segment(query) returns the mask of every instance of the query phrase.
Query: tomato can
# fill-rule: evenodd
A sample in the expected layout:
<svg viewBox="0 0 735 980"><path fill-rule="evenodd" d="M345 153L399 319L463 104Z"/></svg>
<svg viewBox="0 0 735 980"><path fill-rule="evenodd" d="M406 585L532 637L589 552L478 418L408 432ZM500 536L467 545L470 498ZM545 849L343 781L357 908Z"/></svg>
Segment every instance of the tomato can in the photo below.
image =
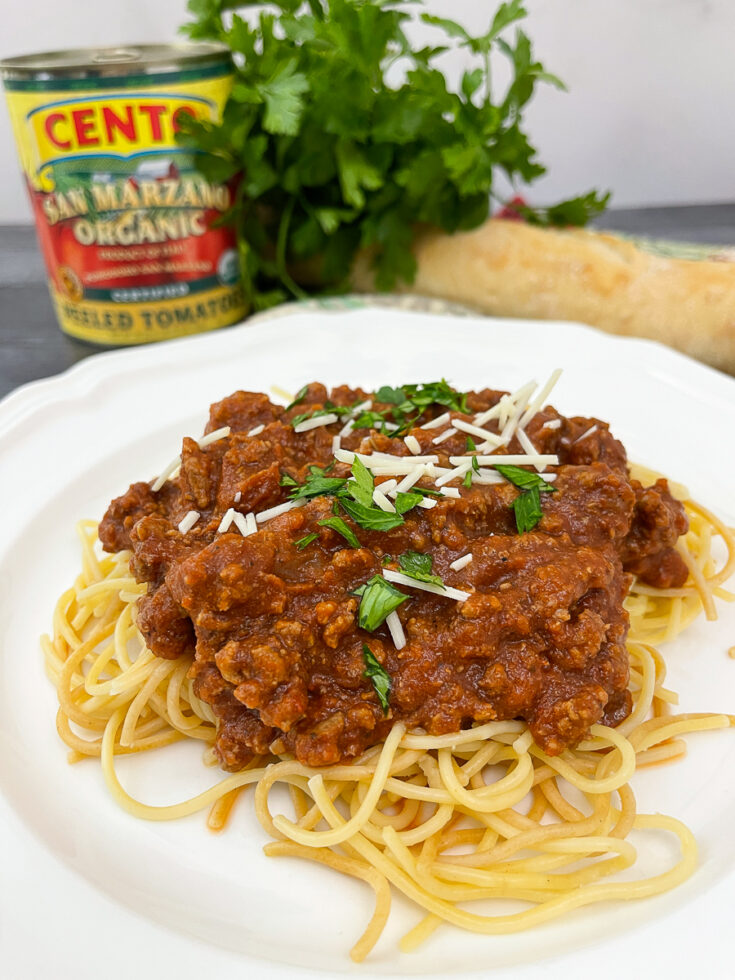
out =
<svg viewBox="0 0 735 980"><path fill-rule="evenodd" d="M239 321L248 312L241 282L235 231L224 219L236 191L237 179L218 183L205 178L197 152L177 144L177 131L185 114L203 120L218 121L233 83L233 66L228 50L222 45L198 43L73 50L6 59L0 68L47 273L50 293L62 331L75 337L103 345L138 344L214 329Z"/></svg>

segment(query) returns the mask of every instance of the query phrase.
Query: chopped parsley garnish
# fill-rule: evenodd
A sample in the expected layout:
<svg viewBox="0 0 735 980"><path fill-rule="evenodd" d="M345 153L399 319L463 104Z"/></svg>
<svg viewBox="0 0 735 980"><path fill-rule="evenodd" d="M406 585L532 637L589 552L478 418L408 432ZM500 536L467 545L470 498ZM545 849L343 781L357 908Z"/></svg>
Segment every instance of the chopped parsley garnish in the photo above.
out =
<svg viewBox="0 0 735 980"><path fill-rule="evenodd" d="M288 411L295 407L303 402L308 392L308 383L299 390L291 403L286 406L285 411Z"/></svg>
<svg viewBox="0 0 735 980"><path fill-rule="evenodd" d="M401 389L407 400L411 402L415 408L424 409L433 404L441 405L463 414L467 412L467 394L458 392L443 378L441 381L415 385L404 385Z"/></svg>
<svg viewBox="0 0 735 980"><path fill-rule="evenodd" d="M391 677L379 662L367 645L363 643L363 657L366 668L363 676L370 680L381 705L384 715L387 715L389 711L389 700L391 689Z"/></svg>
<svg viewBox="0 0 735 980"><path fill-rule="evenodd" d="M405 523L400 513L387 512L375 507L368 507L357 501L340 496L340 504L345 511L359 526L368 530L387 531L397 527Z"/></svg>
<svg viewBox="0 0 735 980"><path fill-rule="evenodd" d="M443 379L438 382L408 385L397 388L382 386L375 394L375 399L382 404L388 404L390 408L381 410L373 409L360 411L352 420L352 428L357 429L372 429L393 437L402 436L416 424L428 407L434 404L449 407L457 411L467 412L466 394L458 392ZM289 422L295 427L306 420L332 414L343 416L354 412L359 407L359 400L348 406L338 406L327 400L321 408L297 414ZM305 386L288 408L294 407L304 397L306 390Z"/></svg>
<svg viewBox="0 0 735 980"><path fill-rule="evenodd" d="M373 494L375 485L373 476L356 454L352 464L352 472L354 479L347 482L345 489L350 496L356 501L366 507L370 508L373 504Z"/></svg>
<svg viewBox="0 0 735 980"><path fill-rule="evenodd" d="M400 514L403 514L417 506L424 499L423 495L414 491L409 492L400 492L396 495L395 502L396 511Z"/></svg>
<svg viewBox="0 0 735 980"><path fill-rule="evenodd" d="M538 473L532 472L513 465L496 465L494 468L512 484L524 490L535 488L545 492L555 492L555 488L540 477Z"/></svg>
<svg viewBox="0 0 735 980"><path fill-rule="evenodd" d="M320 496L331 496L335 498L332 509L335 519L343 511L359 526L367 530L388 531L404 524L403 514L417 506L426 496L441 497L441 492L429 489L413 488L408 492L398 492L395 501L395 512L381 510L373 501L375 482L373 475L356 454L352 464L352 479L326 476L334 465L334 461L326 467L310 466L305 482L300 484L286 472L281 475L280 485L290 488L289 500L309 499ZM360 547L359 541L342 520L340 527L335 523L320 522L342 534L354 547Z"/></svg>
<svg viewBox="0 0 735 980"><path fill-rule="evenodd" d="M474 452L477 448L475 443L471 436L467 435L466 440L466 452Z"/></svg>
<svg viewBox="0 0 735 980"><path fill-rule="evenodd" d="M311 543L318 538L318 534L315 532L311 532L300 539L294 542L294 546L300 551L304 549Z"/></svg>
<svg viewBox="0 0 735 980"><path fill-rule="evenodd" d="M325 476L329 469L321 469L317 466L311 466L305 483L300 485L294 480L293 484L283 482L284 477L281 477L281 486L293 486L290 495L290 500L304 500L314 497L329 497L343 490L347 480L337 476Z"/></svg>
<svg viewBox="0 0 735 980"><path fill-rule="evenodd" d="M398 557L398 561L401 571L408 576L416 580L444 588L444 584L440 576L432 574L433 559L431 555L408 550Z"/></svg>
<svg viewBox="0 0 735 980"><path fill-rule="evenodd" d="M541 509L539 488L534 487L527 491L522 491L513 503L513 507L517 529L520 534L535 528L542 518L543 514Z"/></svg>
<svg viewBox="0 0 735 980"><path fill-rule="evenodd" d="M515 517L517 530L521 533L532 530L539 523L543 516L540 492L555 492L556 488L544 480L536 473L511 465L495 465L495 469L522 491L512 504Z"/></svg>
<svg viewBox="0 0 735 980"><path fill-rule="evenodd" d="M466 473L463 480L463 486L469 489L472 484L472 469L469 469Z"/></svg>
<svg viewBox="0 0 735 980"><path fill-rule="evenodd" d="M369 410L364 410L356 416L352 423L353 429L374 429L380 432L385 432L386 413Z"/></svg>
<svg viewBox="0 0 735 980"><path fill-rule="evenodd" d="M352 548L360 548L361 544L358 538L341 517L337 516L318 521L318 525L330 528L342 536Z"/></svg>
<svg viewBox="0 0 735 980"><path fill-rule="evenodd" d="M405 391L402 387L398 388L393 388L390 386L382 386L375 394L376 400L382 403L388 403L399 407L399 409L405 413L413 411L414 407L413 403L408 399Z"/></svg>
<svg viewBox="0 0 735 980"><path fill-rule="evenodd" d="M477 456L472 456L472 468L475 472L479 473L480 469L479 462L478 464Z"/></svg>
<svg viewBox="0 0 735 980"><path fill-rule="evenodd" d="M374 632L385 620L389 614L410 598L406 593L402 592L380 575L376 574L366 583L353 592L361 598L358 615L358 625L369 632Z"/></svg>

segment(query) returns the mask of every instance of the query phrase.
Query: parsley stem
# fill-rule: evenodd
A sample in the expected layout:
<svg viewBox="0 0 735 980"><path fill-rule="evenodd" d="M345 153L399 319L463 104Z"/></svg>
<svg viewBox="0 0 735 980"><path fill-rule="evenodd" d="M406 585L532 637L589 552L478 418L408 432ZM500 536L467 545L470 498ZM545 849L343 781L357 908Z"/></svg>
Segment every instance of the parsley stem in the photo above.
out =
<svg viewBox="0 0 735 980"><path fill-rule="evenodd" d="M282 282L297 299L307 299L308 295L292 278L288 272L286 265L286 253L290 223L296 201L296 197L291 197L284 209L280 219L277 239L276 254L276 265Z"/></svg>

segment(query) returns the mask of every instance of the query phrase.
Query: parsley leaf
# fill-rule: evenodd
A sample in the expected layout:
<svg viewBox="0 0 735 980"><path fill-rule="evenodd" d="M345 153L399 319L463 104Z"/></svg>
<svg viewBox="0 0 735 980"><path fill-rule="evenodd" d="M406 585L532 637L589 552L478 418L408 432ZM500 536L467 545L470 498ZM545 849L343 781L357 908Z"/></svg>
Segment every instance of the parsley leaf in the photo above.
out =
<svg viewBox="0 0 735 980"><path fill-rule="evenodd" d="M318 525L327 527L333 530L339 534L354 548L360 548L361 545L359 540L341 517L336 516L318 521Z"/></svg>
<svg viewBox="0 0 735 980"><path fill-rule="evenodd" d="M429 497L442 498L446 496L440 490L429 489L415 486L411 488L411 493L417 493L422 496Z"/></svg>
<svg viewBox="0 0 735 980"><path fill-rule="evenodd" d="M363 676L370 679L385 716L390 712L389 701L391 689L391 679L389 674L382 666L367 645L363 643L363 657L366 668Z"/></svg>
<svg viewBox="0 0 735 980"><path fill-rule="evenodd" d="M356 454L352 464L352 472L354 480L346 482L346 490L354 500L366 507L373 507L374 478L370 472Z"/></svg>
<svg viewBox="0 0 735 980"><path fill-rule="evenodd" d="M456 390L444 379L438 382L433 382L416 385L403 385L403 391L416 408L425 408L433 404L445 406L459 412L466 413L467 409L467 395Z"/></svg>
<svg viewBox="0 0 735 980"><path fill-rule="evenodd" d="M294 546L300 551L307 547L311 543L318 538L318 534L315 531L306 535L298 540L294 542Z"/></svg>
<svg viewBox="0 0 735 980"><path fill-rule="evenodd" d="M282 487L298 487L299 485L297 481L287 473L283 472L280 478L279 485Z"/></svg>
<svg viewBox="0 0 735 980"><path fill-rule="evenodd" d="M526 470L513 465L495 465L495 469L515 486L521 489L521 493L513 502L512 506L514 513L518 532L522 533L532 530L543 517L540 492L555 492L556 488L541 478L538 473Z"/></svg>
<svg viewBox="0 0 735 980"><path fill-rule="evenodd" d="M556 488L552 485L545 481L535 472L529 471L513 465L496 465L494 468L504 477L515 486L525 490L535 488L544 492L556 492Z"/></svg>
<svg viewBox="0 0 735 980"><path fill-rule="evenodd" d="M409 550L399 556L398 560L401 571L405 574L419 581L439 586L443 588L444 584L440 576L432 574L433 559L431 555L420 553Z"/></svg>
<svg viewBox="0 0 735 980"><path fill-rule="evenodd" d="M352 421L353 429L375 429L383 433L386 420L386 413L372 410L364 410Z"/></svg>
<svg viewBox="0 0 735 980"><path fill-rule="evenodd" d="M609 204L611 193L601 194L593 190L584 195L568 200L547 208L534 209L524 205L518 206L517 211L531 224L555 227L582 226L603 212Z"/></svg>
<svg viewBox="0 0 735 980"><path fill-rule="evenodd" d="M423 500L423 495L417 492L400 492L396 495L395 502L396 511L400 514L403 514L417 506Z"/></svg>
<svg viewBox="0 0 735 980"><path fill-rule="evenodd" d="M374 632L385 620L389 614L410 598L408 594L402 592L380 575L375 574L365 585L360 588L361 600L358 615L358 625L369 632Z"/></svg>
<svg viewBox="0 0 735 980"><path fill-rule="evenodd" d="M265 83L258 86L258 94L262 97L265 108L263 119L263 129L272 134L294 135L298 132L300 122L305 106L305 101L302 96L309 90L309 83L305 75L296 70L296 60L284 63Z"/></svg>
<svg viewBox="0 0 735 980"><path fill-rule="evenodd" d="M306 396L308 392L308 384L302 387L297 393L294 398L292 402L286 406L285 411L288 411L302 403Z"/></svg>
<svg viewBox="0 0 735 980"><path fill-rule="evenodd" d="M529 37L517 26L528 16L524 0L506 0L491 11L477 36L457 22L425 14L437 41L418 49L404 29L416 6L409 0L282 0L274 5L250 0L189 0L190 21L183 30L193 39L223 42L234 55L235 82L219 121L182 116L177 138L183 147L195 151L205 176L218 183L242 173L240 185L224 218L237 229L242 283L246 301L257 310L310 290L323 290L345 292L358 250L371 254L377 289L392 289L399 280L412 281L417 267L411 247L415 227L424 224L449 233L478 226L487 218L499 175L513 183L533 181L545 172L523 127L522 112L539 84L562 84L535 58ZM527 210L527 221L546 224L582 224L607 204L607 196L592 192L551 207ZM467 66L457 87L451 87L433 62L445 52L454 52ZM506 59L510 71L493 75L508 80L493 90L490 62L496 57ZM397 82L390 70L400 58L401 68ZM248 11L248 18L231 12L240 7Z"/></svg>
<svg viewBox="0 0 735 980"><path fill-rule="evenodd" d="M471 488L473 476L472 475L472 469L469 469L465 474L463 481L463 486L468 489Z"/></svg>
<svg viewBox="0 0 735 980"><path fill-rule="evenodd" d="M375 507L368 507L357 501L342 497L339 502L347 514L360 526L368 530L387 531L395 528L403 524L404 520L400 513L387 512Z"/></svg>
<svg viewBox="0 0 735 980"><path fill-rule="evenodd" d="M539 487L533 487L529 490L521 492L513 503L513 508L518 532L522 534L533 529L543 517L540 501Z"/></svg>
<svg viewBox="0 0 735 980"><path fill-rule="evenodd" d="M325 476L323 471L316 467L312 467L303 485L296 484L290 495L290 500L307 499L319 496L335 495L343 490L347 481L343 478L329 477Z"/></svg>
<svg viewBox="0 0 735 980"><path fill-rule="evenodd" d="M477 448L475 443L471 436L468 435L466 438L466 452L474 452Z"/></svg>

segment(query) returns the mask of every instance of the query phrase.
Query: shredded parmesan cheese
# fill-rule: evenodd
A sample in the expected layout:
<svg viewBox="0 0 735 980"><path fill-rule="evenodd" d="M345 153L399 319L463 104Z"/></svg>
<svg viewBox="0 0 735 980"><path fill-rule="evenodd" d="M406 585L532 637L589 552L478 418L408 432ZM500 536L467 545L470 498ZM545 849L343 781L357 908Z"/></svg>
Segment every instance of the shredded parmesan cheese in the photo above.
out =
<svg viewBox="0 0 735 980"><path fill-rule="evenodd" d="M247 434L250 438L258 435L264 431L265 426L264 424L260 424L251 429Z"/></svg>
<svg viewBox="0 0 735 980"><path fill-rule="evenodd" d="M411 435L407 435L404 439L405 444L411 453L415 456L421 454L421 446L418 440L415 436Z"/></svg>
<svg viewBox="0 0 735 980"><path fill-rule="evenodd" d="M395 489L389 492L391 496L395 496L399 493L406 492L418 482L426 473L426 466L422 465L417 467L415 470L409 473L396 485Z"/></svg>
<svg viewBox="0 0 735 980"><path fill-rule="evenodd" d="M397 613L394 609L386 618L385 622L391 634L396 649L401 650L406 644L406 637Z"/></svg>
<svg viewBox="0 0 735 980"><path fill-rule="evenodd" d="M294 426L294 432L299 434L321 427L331 424L338 421L338 416L332 412L324 415L311 418L303 421Z"/></svg>
<svg viewBox="0 0 735 980"><path fill-rule="evenodd" d="M155 480L152 485L153 492L159 492L168 479L181 464L181 457L177 456L161 473Z"/></svg>
<svg viewBox="0 0 735 980"><path fill-rule="evenodd" d="M439 444L450 438L450 437L458 433L455 428L449 428L443 433L439 436L436 437L431 441L435 444Z"/></svg>
<svg viewBox="0 0 735 980"><path fill-rule="evenodd" d="M439 477L439 478L435 480L435 486L440 487L454 480L463 478L467 472L471 470L472 466L471 461L467 461ZM466 457L460 457L462 460L466 459Z"/></svg>
<svg viewBox="0 0 735 980"><path fill-rule="evenodd" d="M429 430L440 427L450 421L450 412L445 412L434 419L419 427L424 430Z"/></svg>
<svg viewBox="0 0 735 980"><path fill-rule="evenodd" d="M225 426L211 432L197 440L199 447L202 449L211 444L230 435L231 429L229 426Z"/></svg>
<svg viewBox="0 0 735 980"><path fill-rule="evenodd" d="M537 382L531 381L519 389L511 396L514 407L510 413L507 421L501 432L501 442L506 445L511 441L517 427L527 399L532 395L537 386Z"/></svg>
<svg viewBox="0 0 735 980"><path fill-rule="evenodd" d="M478 437L484 441L488 448L500 446L502 442L501 438L497 435L476 425L455 418L453 425L456 429Z"/></svg>
<svg viewBox="0 0 735 980"><path fill-rule="evenodd" d="M169 478L178 468L182 463L181 455L178 455L162 472L155 480L152 484L151 488L154 492L158 492ZM196 440L200 450L217 441L230 435L231 430L229 426L224 426Z"/></svg>
<svg viewBox="0 0 735 980"><path fill-rule="evenodd" d="M258 513L253 516L258 523L262 523L278 516L304 504L305 500L298 500L284 503Z"/></svg>
<svg viewBox="0 0 735 980"><path fill-rule="evenodd" d="M483 426L489 421L502 415L504 410L504 400L509 398L507 395L503 395L497 404L484 412L474 415L473 423L478 426Z"/></svg>
<svg viewBox="0 0 735 980"><path fill-rule="evenodd" d="M461 570L471 563L473 559L473 555L469 553L451 562L449 567L453 570L457 571Z"/></svg>
<svg viewBox="0 0 735 980"><path fill-rule="evenodd" d="M555 419L552 419L545 422L542 427L551 430L557 429L561 427L562 421L559 417Z"/></svg>
<svg viewBox="0 0 735 980"><path fill-rule="evenodd" d="M547 381L526 410L519 422L519 428L523 430L526 426L537 413L547 399L556 384L563 373L562 369L555 369L552 373Z"/></svg>
<svg viewBox="0 0 735 980"><path fill-rule="evenodd" d="M233 521L243 537L245 537L252 533L249 525L244 515L236 511L233 517Z"/></svg>
<svg viewBox="0 0 735 980"><path fill-rule="evenodd" d="M585 439L592 434L598 429L597 425L593 425L580 436L573 444L576 444L581 441Z"/></svg>
<svg viewBox="0 0 735 980"><path fill-rule="evenodd" d="M461 496L459 489L453 487L449 487L443 486L440 490L441 494L446 497L457 498L458 500Z"/></svg>
<svg viewBox="0 0 735 980"><path fill-rule="evenodd" d="M270 391L278 397L283 399L287 404L291 404L294 399L294 395L277 385L270 385Z"/></svg>
<svg viewBox="0 0 735 980"><path fill-rule="evenodd" d="M523 449L531 456L538 456L538 452L530 439L524 430L519 427L516 433L518 439ZM535 467L539 473L544 467L536 462Z"/></svg>
<svg viewBox="0 0 735 980"><path fill-rule="evenodd" d="M233 499L235 503L239 503L241 500L242 496L242 492L238 491L235 495Z"/></svg>
<svg viewBox="0 0 735 980"><path fill-rule="evenodd" d="M525 454L498 454L496 455L477 455L476 458L479 465L491 466L498 465L530 465L535 466L537 462L546 465L559 465L559 460L557 455L547 454L537 454L532 456ZM464 461L468 460L468 456L455 456L450 458L450 463L456 466L461 466Z"/></svg>
<svg viewBox="0 0 735 980"><path fill-rule="evenodd" d="M341 447L341 435L337 435L333 437L332 444L332 453L335 454Z"/></svg>
<svg viewBox="0 0 735 980"><path fill-rule="evenodd" d="M382 490L376 487L373 492L373 500L380 509L387 512L395 513L396 508L382 491Z"/></svg>
<svg viewBox="0 0 735 980"><path fill-rule="evenodd" d="M396 488L398 480L394 479L389 479L384 481L379 484L379 488L381 492L387 496Z"/></svg>
<svg viewBox="0 0 735 980"><path fill-rule="evenodd" d="M447 586L440 587L432 584L419 581L404 574L387 569L383 569L383 575L388 581L424 591L454 599L461 602L470 598L470 593Z"/></svg>
<svg viewBox="0 0 735 980"><path fill-rule="evenodd" d="M229 528L234 519L236 511L232 508L230 508L225 512L217 529L217 533L225 533Z"/></svg>
<svg viewBox="0 0 735 980"><path fill-rule="evenodd" d="M482 485L497 485L506 482L499 472L483 468L481 468L477 471L473 472L473 484Z"/></svg>
<svg viewBox="0 0 735 980"><path fill-rule="evenodd" d="M200 517L200 513L195 510L190 510L181 521L178 525L178 529L180 533L185 534L196 524Z"/></svg>

